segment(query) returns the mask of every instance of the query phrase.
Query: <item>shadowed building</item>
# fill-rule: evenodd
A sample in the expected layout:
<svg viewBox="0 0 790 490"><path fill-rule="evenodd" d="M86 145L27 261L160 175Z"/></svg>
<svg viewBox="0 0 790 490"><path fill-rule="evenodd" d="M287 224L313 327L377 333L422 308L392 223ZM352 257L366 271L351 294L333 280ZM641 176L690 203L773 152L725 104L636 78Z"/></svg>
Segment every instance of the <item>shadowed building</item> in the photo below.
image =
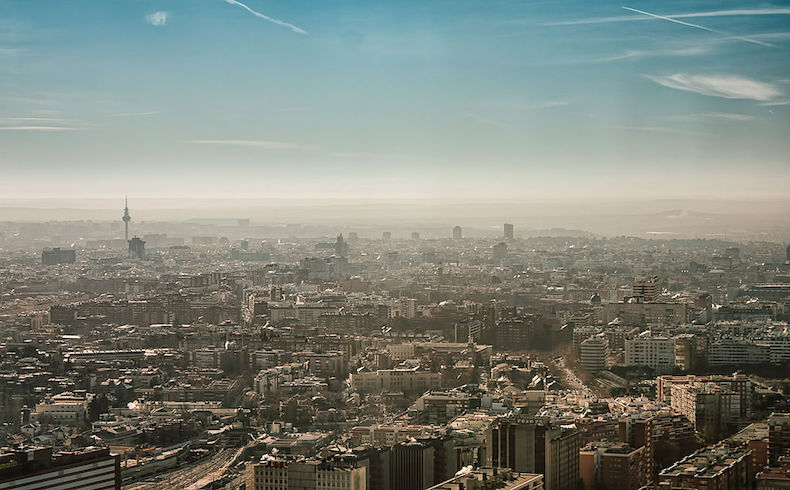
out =
<svg viewBox="0 0 790 490"><path fill-rule="evenodd" d="M137 237L133 237L132 239L128 241L129 246L128 253L129 257L134 259L143 260L145 255L145 244L146 242Z"/></svg>

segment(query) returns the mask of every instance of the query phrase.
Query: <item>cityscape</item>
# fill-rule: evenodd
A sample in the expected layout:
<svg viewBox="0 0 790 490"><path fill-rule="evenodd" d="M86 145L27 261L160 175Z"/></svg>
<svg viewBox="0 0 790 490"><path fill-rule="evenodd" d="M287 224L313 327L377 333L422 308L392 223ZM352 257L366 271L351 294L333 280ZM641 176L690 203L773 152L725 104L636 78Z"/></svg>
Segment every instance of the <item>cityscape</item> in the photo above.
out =
<svg viewBox="0 0 790 490"><path fill-rule="evenodd" d="M281 0L0 0L0 490L790 490L790 0L763 2L522 0L285 1Z"/></svg>
<svg viewBox="0 0 790 490"><path fill-rule="evenodd" d="M124 201L115 221L1 223L0 246L8 251L1 261L0 308L3 337L2 393L3 485L18 489L46 477L49 487L94 481L122 488L535 489L783 488L790 480L790 326L790 246L769 242L739 243L723 239L605 237L569 232L552 237L504 222L493 237L457 225L444 229L445 237L430 237L430 231L359 229L315 237L316 226L292 224L273 229L247 218L196 223L137 223L133 202Z"/></svg>

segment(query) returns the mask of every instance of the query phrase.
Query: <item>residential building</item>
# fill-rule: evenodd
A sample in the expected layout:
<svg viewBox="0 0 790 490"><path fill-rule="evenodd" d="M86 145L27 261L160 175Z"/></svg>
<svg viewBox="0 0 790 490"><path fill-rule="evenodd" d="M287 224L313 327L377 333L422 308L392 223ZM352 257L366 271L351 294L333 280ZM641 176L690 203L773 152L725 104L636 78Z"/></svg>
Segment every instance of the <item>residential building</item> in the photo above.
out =
<svg viewBox="0 0 790 490"><path fill-rule="evenodd" d="M625 366L645 366L651 368L656 374L667 374L671 373L675 365L675 340L669 337L657 336L653 335L647 330L634 339L625 339Z"/></svg>

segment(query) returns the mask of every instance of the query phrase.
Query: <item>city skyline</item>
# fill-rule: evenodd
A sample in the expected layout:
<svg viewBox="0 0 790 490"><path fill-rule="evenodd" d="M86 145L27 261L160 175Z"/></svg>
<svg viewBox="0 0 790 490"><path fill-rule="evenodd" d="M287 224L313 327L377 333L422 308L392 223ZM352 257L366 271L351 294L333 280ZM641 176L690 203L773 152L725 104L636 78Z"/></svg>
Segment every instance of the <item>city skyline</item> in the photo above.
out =
<svg viewBox="0 0 790 490"><path fill-rule="evenodd" d="M515 2L407 3L324 2L318 5L207 0L199 2L174 1L38 3L9 1L0 6L0 136L8 198L118 196L143 188L145 197L434 198L503 198L613 195L644 198L729 195L739 198L781 199L790 180L788 129L790 4L674 2L650 3Z"/></svg>

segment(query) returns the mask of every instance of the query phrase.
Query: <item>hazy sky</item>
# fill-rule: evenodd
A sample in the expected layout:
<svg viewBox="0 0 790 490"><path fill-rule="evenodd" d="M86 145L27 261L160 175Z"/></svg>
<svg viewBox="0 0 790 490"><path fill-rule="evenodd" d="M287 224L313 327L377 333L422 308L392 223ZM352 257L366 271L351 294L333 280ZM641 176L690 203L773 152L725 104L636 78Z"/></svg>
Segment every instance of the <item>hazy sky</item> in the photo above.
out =
<svg viewBox="0 0 790 490"><path fill-rule="evenodd" d="M790 2L567 0L543 1L486 0L388 1L358 0L140 0L0 0L0 169L5 197L143 196L282 197L337 196L385 197L410 196L494 197L754 195L788 196L790 175Z"/></svg>

